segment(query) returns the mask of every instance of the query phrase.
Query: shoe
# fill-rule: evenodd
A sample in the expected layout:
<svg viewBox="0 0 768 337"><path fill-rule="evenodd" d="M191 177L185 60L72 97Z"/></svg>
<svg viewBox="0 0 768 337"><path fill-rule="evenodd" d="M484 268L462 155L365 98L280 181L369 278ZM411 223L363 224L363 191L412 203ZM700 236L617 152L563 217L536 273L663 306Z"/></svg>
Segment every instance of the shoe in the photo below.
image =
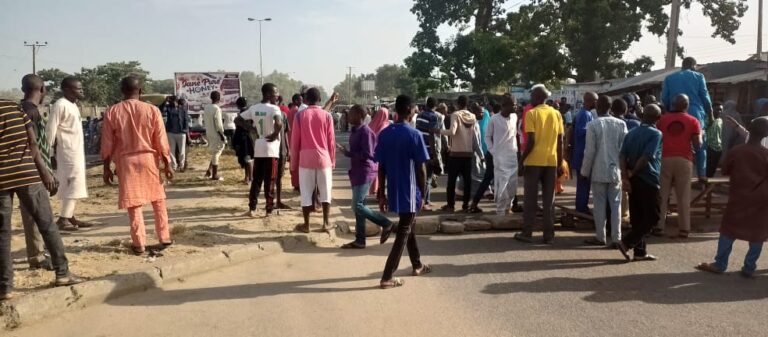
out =
<svg viewBox="0 0 768 337"><path fill-rule="evenodd" d="M478 207L474 206L476 207L471 207L467 212L467 213L472 214L479 214L483 213L483 210Z"/></svg>
<svg viewBox="0 0 768 337"><path fill-rule="evenodd" d="M646 254L645 256L634 256L633 262L634 261L638 262L641 261L654 261L658 260L658 257L655 256L650 254Z"/></svg>
<svg viewBox="0 0 768 337"><path fill-rule="evenodd" d="M584 241L585 244L592 246L603 246L607 245L603 242L594 237Z"/></svg>
<svg viewBox="0 0 768 337"><path fill-rule="evenodd" d="M542 240L542 244L547 245L552 245L554 242L554 238L545 238Z"/></svg>
<svg viewBox="0 0 768 337"><path fill-rule="evenodd" d="M257 211L255 210L249 210L244 213L243 216L253 218L257 218L258 216Z"/></svg>
<svg viewBox="0 0 768 337"><path fill-rule="evenodd" d="M516 233L513 238L518 241L524 242L527 243L532 243L533 241L532 236L528 235L524 235L523 233Z"/></svg>
<svg viewBox="0 0 768 337"><path fill-rule="evenodd" d="M616 242L612 242L611 244L606 245L606 249L611 249L613 250L618 249L618 244Z"/></svg>
<svg viewBox="0 0 768 337"><path fill-rule="evenodd" d="M455 209L454 208L447 205L445 205L439 210L449 213L454 213L455 211Z"/></svg>
<svg viewBox="0 0 768 337"><path fill-rule="evenodd" d="M52 262L50 258L46 256L46 257L43 261L37 262L30 262L29 265L30 269L33 270L43 269L48 271L52 271L54 270L52 264Z"/></svg>
<svg viewBox="0 0 768 337"><path fill-rule="evenodd" d="M69 219L72 224L79 228L89 228L94 226L94 224L78 220L74 217L73 217Z"/></svg>
<svg viewBox="0 0 768 337"><path fill-rule="evenodd" d="M754 274L753 273L749 273L742 270L742 271L738 272L740 273L738 274L744 278L749 279L754 279L756 278Z"/></svg>
<svg viewBox="0 0 768 337"><path fill-rule="evenodd" d="M60 217L57 221L56 224L59 229L59 230L66 231L77 231L78 229L79 228L68 219Z"/></svg>
<svg viewBox="0 0 768 337"><path fill-rule="evenodd" d="M522 206L516 205L514 205L511 209L513 213L522 213L524 211Z"/></svg>
<svg viewBox="0 0 768 337"><path fill-rule="evenodd" d="M0 292L0 302L6 301L10 300L14 298L13 294L10 292Z"/></svg>
<svg viewBox="0 0 768 337"><path fill-rule="evenodd" d="M61 277L57 277L54 284L56 287L65 286L69 286L81 283L86 281L86 280L80 277L76 276L72 274L67 275L69 276Z"/></svg>
<svg viewBox="0 0 768 337"><path fill-rule="evenodd" d="M626 261L626 262L630 262L630 257L628 253L628 249L625 244L621 241L620 241L616 244L618 244L618 249L620 252L624 257Z"/></svg>
<svg viewBox="0 0 768 337"><path fill-rule="evenodd" d="M391 224L387 227L382 228L382 230L380 238L380 244L385 244L388 239L395 228L395 224Z"/></svg>
<svg viewBox="0 0 768 337"><path fill-rule="evenodd" d="M664 230L660 228L653 228L651 232L651 236L652 235L656 237L663 237L664 235Z"/></svg>

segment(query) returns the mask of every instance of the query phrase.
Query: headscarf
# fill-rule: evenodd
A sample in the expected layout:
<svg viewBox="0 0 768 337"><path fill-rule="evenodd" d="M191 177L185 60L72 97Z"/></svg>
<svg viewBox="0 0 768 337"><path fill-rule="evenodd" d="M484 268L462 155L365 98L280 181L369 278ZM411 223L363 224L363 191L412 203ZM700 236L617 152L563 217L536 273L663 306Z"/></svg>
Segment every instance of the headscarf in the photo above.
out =
<svg viewBox="0 0 768 337"><path fill-rule="evenodd" d="M372 118L370 124L367 126L373 131L376 136L385 128L390 125L389 114L388 108L381 107Z"/></svg>

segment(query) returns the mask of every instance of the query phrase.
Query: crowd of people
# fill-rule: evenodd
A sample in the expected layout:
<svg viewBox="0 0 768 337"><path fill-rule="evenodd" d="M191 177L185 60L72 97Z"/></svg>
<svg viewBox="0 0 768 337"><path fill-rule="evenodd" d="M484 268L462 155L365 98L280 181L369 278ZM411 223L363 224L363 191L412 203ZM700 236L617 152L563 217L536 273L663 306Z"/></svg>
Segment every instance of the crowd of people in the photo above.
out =
<svg viewBox="0 0 768 337"><path fill-rule="evenodd" d="M351 128L348 145L336 144L337 122L331 112L341 97L336 93L322 106L320 90L307 85L284 106L277 86L268 82L261 87L262 101L251 105L243 96L236 101L240 113L222 113L219 92L212 92L203 114L210 157L204 179L220 180L219 162L224 148L232 146L250 189L246 216L258 217L261 192L265 217L277 210L290 208L282 200L282 177L288 169L292 187L299 192L303 221L295 230L309 234L312 211L322 211L322 230L332 230L329 216L337 152L351 160L349 173L356 224L356 240L343 245L342 249L365 249L366 220L381 227L381 244L395 232L395 239L379 286L386 289L403 285L403 280L392 276L406 247L416 277L433 271L421 259L413 228L418 213L436 211L432 198L439 176L447 175L445 212L483 213L479 201L492 194L496 216L523 213L523 229L513 237L528 244L534 242L534 226L541 215L544 245L554 243L554 204L563 176L576 176L575 211L594 216L595 235L584 243L617 249L627 261L657 260L646 249L648 235L664 236L669 195L673 187L677 198L678 232L670 235L681 240L689 237L691 226L689 202L692 175L704 184L720 170L730 178L729 198L723 219L715 262L697 265L698 270L724 273L734 240L747 240L750 246L741 273L751 278L764 241L768 238L768 209L758 201L768 199L768 99L761 102L758 118L743 124L733 102L712 103L703 75L695 71L695 59L686 58L682 69L665 79L660 102L649 94L644 100L632 93L616 99L588 91L581 102L554 101L545 85L533 85L527 105L508 94L490 102L473 102L465 95L450 103L428 98L420 105L404 94L395 99L393 116L386 105L372 111L365 105L352 105L343 116ZM77 102L83 98L82 84L71 76L61 82L63 97L56 101L47 120L37 111L46 93L41 77L29 74L22 79L23 102L0 101L0 270L0 298L9 299L14 277L10 257L10 228L13 194L20 200L29 267L55 270L57 286L75 284L83 280L69 272L59 231L74 231L94 225L75 218L77 201L88 197L85 172L84 133ZM186 150L191 120L183 102L172 97L160 108L140 101L141 82L130 75L119 83L124 100L110 107L98 124L104 184L118 184L118 208L128 210L133 254L142 255L148 250L161 250L173 244L168 225L164 183L187 168ZM147 245L142 207L152 204L158 245ZM59 218L54 222L48 194L59 196L62 205ZM376 195L378 211L365 205L368 195ZM399 214L396 224L385 217L386 211ZM622 235L622 221L628 219L632 229ZM523 195L518 194L518 177L523 179Z"/></svg>

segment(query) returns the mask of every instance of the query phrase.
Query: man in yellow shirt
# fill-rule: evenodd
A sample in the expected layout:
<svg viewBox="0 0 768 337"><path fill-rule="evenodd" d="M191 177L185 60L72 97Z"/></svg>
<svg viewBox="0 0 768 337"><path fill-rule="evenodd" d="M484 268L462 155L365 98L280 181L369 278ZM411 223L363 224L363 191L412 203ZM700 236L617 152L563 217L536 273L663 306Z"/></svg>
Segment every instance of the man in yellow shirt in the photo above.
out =
<svg viewBox="0 0 768 337"><path fill-rule="evenodd" d="M539 182L542 186L543 220L543 244L552 244L554 237L554 196L556 179L562 173L561 164L563 157L563 139L564 129L561 113L544 103L551 94L544 85L538 84L531 89L531 103L534 108L527 113L525 121L525 130L527 134L527 142L521 160L523 164L524 176L524 222L522 232L516 234L514 239L531 244L533 227L538 207Z"/></svg>

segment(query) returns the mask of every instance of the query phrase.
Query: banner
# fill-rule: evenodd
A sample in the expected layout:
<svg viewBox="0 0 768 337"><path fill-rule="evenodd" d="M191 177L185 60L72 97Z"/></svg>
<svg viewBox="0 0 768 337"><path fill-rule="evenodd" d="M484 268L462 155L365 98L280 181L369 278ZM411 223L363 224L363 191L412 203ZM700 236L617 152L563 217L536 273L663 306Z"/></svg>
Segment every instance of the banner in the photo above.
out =
<svg viewBox="0 0 768 337"><path fill-rule="evenodd" d="M175 73L175 78L176 96L181 99L185 99L188 106L188 110L190 114L202 114L204 104L211 104L210 95L211 91L219 91L221 95L221 99L220 106L223 112L239 112L236 106L236 99L241 96L241 84L238 72L211 72L207 73L197 72L191 72L189 73Z"/></svg>

